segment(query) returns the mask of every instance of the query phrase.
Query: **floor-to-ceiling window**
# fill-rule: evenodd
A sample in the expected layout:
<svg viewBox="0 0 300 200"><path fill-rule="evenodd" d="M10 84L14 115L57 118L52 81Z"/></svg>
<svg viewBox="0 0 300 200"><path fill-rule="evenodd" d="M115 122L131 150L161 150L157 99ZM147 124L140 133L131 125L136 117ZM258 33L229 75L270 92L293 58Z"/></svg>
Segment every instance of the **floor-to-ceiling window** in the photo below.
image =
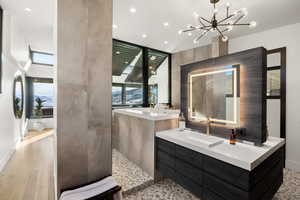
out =
<svg viewBox="0 0 300 200"><path fill-rule="evenodd" d="M168 84L169 76L169 54L164 53L157 51L148 49L148 90L149 104L166 104L170 103L169 98L169 82Z"/></svg>
<svg viewBox="0 0 300 200"><path fill-rule="evenodd" d="M112 90L112 103L114 106L119 105L143 105L143 64L144 66L143 57L143 49L137 46L117 41L114 41L113 50L113 60L112 83L113 81Z"/></svg>
<svg viewBox="0 0 300 200"><path fill-rule="evenodd" d="M28 118L52 118L53 116L53 111L54 103L53 99L54 93L53 79L43 78L26 77L27 93L27 111L26 113Z"/></svg>
<svg viewBox="0 0 300 200"><path fill-rule="evenodd" d="M170 104L170 86L169 82L170 76L170 54L140 46L122 41L114 40L113 43L113 58L112 81L112 104L114 107L121 106L147 106L150 104L155 104L159 103Z"/></svg>

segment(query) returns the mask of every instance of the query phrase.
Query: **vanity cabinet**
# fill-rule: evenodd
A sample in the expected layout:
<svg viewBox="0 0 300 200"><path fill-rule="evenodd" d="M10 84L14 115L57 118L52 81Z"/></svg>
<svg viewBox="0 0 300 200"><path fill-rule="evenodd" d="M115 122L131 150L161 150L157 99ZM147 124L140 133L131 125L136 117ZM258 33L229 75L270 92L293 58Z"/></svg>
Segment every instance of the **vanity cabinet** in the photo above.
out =
<svg viewBox="0 0 300 200"><path fill-rule="evenodd" d="M284 153L284 147L282 147L277 150L256 167L252 170L248 170L229 164L225 162L192 150L160 138L156 137L156 170L163 176L169 178L194 194L204 200L271 200L279 188L283 181Z"/></svg>

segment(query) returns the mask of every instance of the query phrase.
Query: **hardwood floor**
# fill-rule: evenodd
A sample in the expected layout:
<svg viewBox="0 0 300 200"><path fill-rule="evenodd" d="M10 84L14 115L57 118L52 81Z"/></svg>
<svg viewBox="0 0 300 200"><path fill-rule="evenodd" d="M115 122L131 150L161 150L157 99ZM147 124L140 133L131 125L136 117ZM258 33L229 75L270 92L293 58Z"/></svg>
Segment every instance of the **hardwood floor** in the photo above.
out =
<svg viewBox="0 0 300 200"><path fill-rule="evenodd" d="M25 136L25 140L27 140L37 136L40 136L48 133L54 130L50 128L47 128L41 131L34 131L32 130L28 131L27 135Z"/></svg>
<svg viewBox="0 0 300 200"><path fill-rule="evenodd" d="M8 163L5 168L0 174L0 200L54 200L54 187L53 164L54 160L53 141L53 136L52 132L50 132L39 136L26 139L20 144L12 158Z"/></svg>

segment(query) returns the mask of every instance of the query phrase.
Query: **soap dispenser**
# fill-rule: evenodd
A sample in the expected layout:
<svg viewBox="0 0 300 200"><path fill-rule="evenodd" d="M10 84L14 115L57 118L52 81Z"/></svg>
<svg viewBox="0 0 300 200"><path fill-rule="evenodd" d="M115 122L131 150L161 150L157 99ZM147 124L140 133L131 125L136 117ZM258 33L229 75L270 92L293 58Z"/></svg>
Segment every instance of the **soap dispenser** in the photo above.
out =
<svg viewBox="0 0 300 200"><path fill-rule="evenodd" d="M186 127L186 121L184 116L183 113L180 113L179 120L179 129L180 131L184 131Z"/></svg>

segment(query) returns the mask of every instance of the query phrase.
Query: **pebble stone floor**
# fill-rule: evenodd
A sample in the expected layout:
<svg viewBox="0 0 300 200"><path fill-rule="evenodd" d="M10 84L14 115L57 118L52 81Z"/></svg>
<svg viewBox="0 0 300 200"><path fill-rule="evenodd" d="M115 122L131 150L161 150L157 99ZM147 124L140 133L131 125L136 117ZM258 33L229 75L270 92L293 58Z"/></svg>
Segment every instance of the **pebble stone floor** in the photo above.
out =
<svg viewBox="0 0 300 200"><path fill-rule="evenodd" d="M112 175L116 180L121 187L122 185L122 188L124 196L138 191L143 190L142 189L154 184L154 182L151 176L149 175L136 165L130 161L119 152L117 150L113 149L112 156L112 161L113 165L112 170Z"/></svg>

